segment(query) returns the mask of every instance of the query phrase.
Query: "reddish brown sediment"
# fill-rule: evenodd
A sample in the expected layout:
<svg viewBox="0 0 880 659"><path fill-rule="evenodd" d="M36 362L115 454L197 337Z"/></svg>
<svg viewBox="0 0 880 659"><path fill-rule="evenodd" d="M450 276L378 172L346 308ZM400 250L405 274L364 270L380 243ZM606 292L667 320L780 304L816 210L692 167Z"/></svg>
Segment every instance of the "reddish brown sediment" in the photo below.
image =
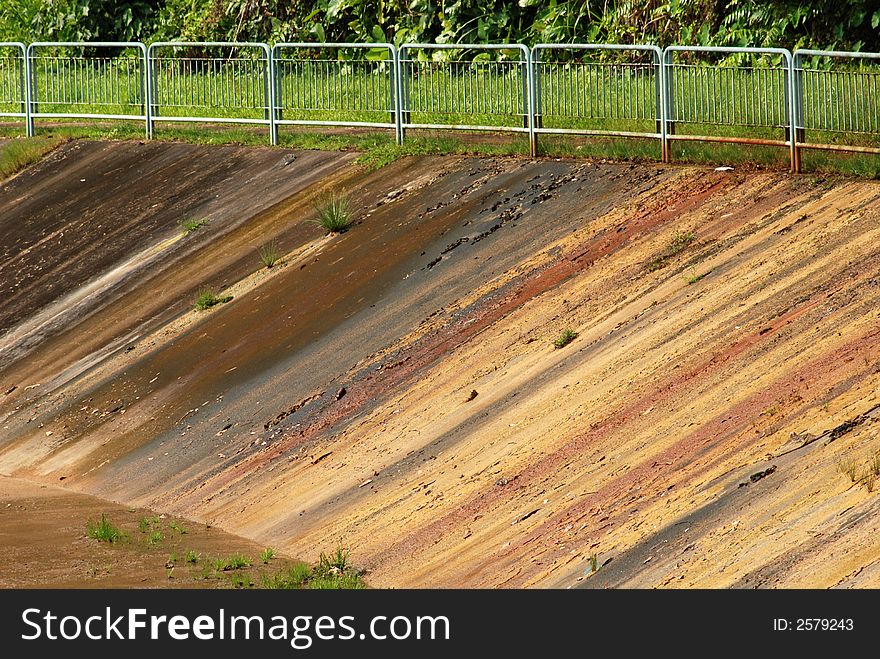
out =
<svg viewBox="0 0 880 659"><path fill-rule="evenodd" d="M569 161L465 158L409 158L373 174L341 159L330 177L316 176L252 212L186 258L157 257L124 282L127 295L92 299L89 312L32 347L30 360L3 369L16 387L0 404L6 435L0 454L0 470L49 482L202 520L310 560L340 541L378 586L876 586L880 546L870 517L878 496L866 481L870 453L879 449L872 411L877 403L880 183L842 179L820 182L773 172L717 172L704 169ZM319 187L349 189L359 223L342 236L326 237L306 220L307 205ZM188 313L181 282L201 273L233 290L235 300L207 314ZM264 234L281 236L289 262L274 272L258 271L253 247ZM102 347L137 330L134 350ZM551 342L566 327L579 334L565 349ZM857 459L860 479L853 483L837 465ZM840 560L832 564L810 558L826 545ZM138 295L155 310L137 318ZM594 576L588 571L592 554L603 567Z"/></svg>

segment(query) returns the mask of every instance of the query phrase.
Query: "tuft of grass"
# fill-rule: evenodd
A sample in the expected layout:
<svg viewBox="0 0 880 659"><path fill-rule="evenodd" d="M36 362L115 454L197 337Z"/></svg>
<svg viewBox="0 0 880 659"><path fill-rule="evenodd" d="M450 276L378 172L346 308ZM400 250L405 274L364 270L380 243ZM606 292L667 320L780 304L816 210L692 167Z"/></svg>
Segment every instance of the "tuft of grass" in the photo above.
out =
<svg viewBox="0 0 880 659"><path fill-rule="evenodd" d="M268 564L270 560L274 559L275 553L273 549L267 547L260 555L260 559L263 564Z"/></svg>
<svg viewBox="0 0 880 659"><path fill-rule="evenodd" d="M152 545L160 543L164 540L164 535L161 531L157 531L151 532L148 538L148 542Z"/></svg>
<svg viewBox="0 0 880 659"><path fill-rule="evenodd" d="M249 574L238 573L236 572L229 575L231 586L236 589L245 588L252 588L254 584Z"/></svg>
<svg viewBox="0 0 880 659"><path fill-rule="evenodd" d="M365 589L366 585L359 574L352 572L345 572L347 573L332 574L321 576L314 576L308 583L308 588L313 589L344 590Z"/></svg>
<svg viewBox="0 0 880 659"><path fill-rule="evenodd" d="M876 482L876 475L870 470L865 472L861 479L861 482L866 488L869 493L874 491L875 486Z"/></svg>
<svg viewBox="0 0 880 659"><path fill-rule="evenodd" d="M242 555L232 555L226 558L218 558L214 560L212 564L215 571L220 572L243 569L251 566L252 562L246 557Z"/></svg>
<svg viewBox="0 0 880 659"><path fill-rule="evenodd" d="M880 449L871 456L869 463L869 469L871 473L875 476L880 476Z"/></svg>
<svg viewBox="0 0 880 659"><path fill-rule="evenodd" d="M229 295L225 296L219 296L210 289L201 289L197 296L194 307L197 310L203 311L218 305L226 303L232 300L233 296Z"/></svg>
<svg viewBox="0 0 880 659"><path fill-rule="evenodd" d="M322 552L320 555L318 564L316 568L316 573L327 573L333 571L343 572L350 568L348 560L349 552L339 545L333 554L328 555Z"/></svg>
<svg viewBox="0 0 880 659"><path fill-rule="evenodd" d="M560 349L564 347L573 341L579 334L567 327L553 342L553 344L556 349Z"/></svg>
<svg viewBox="0 0 880 659"><path fill-rule="evenodd" d="M271 268L281 261L282 255L274 239L268 243L264 244L259 250L259 257L264 266Z"/></svg>
<svg viewBox="0 0 880 659"><path fill-rule="evenodd" d="M44 137L34 137L30 138L17 138L9 140L0 145L0 181L21 171L40 160L45 155L56 147L64 140L60 138Z"/></svg>
<svg viewBox="0 0 880 659"><path fill-rule="evenodd" d="M209 221L205 219L193 218L183 218L178 221L178 223L186 234L194 232L200 228L207 225Z"/></svg>
<svg viewBox="0 0 880 659"><path fill-rule="evenodd" d="M89 521L87 524L87 533L88 537L100 541L112 543L119 542L127 538L124 532L109 521L103 513L100 521L96 522Z"/></svg>
<svg viewBox="0 0 880 659"><path fill-rule="evenodd" d="M847 458L848 459L838 461L837 466L837 471L849 477L852 483L856 483L859 479L858 474L858 465L855 459Z"/></svg>
<svg viewBox="0 0 880 659"><path fill-rule="evenodd" d="M593 573L597 572L599 568L597 554L594 553L589 556L590 566L590 571Z"/></svg>
<svg viewBox="0 0 880 659"><path fill-rule="evenodd" d="M351 214L349 200L347 196L331 192L318 200L315 204L315 209L318 217L317 222L320 226L330 233L342 233L348 230L351 222Z"/></svg>
<svg viewBox="0 0 880 659"><path fill-rule="evenodd" d="M663 268L668 264L669 260L684 251L695 239L695 234L692 232L686 232L676 231L670 244L656 257L647 264L647 272L654 272Z"/></svg>
<svg viewBox="0 0 880 659"><path fill-rule="evenodd" d="M169 525L170 530L178 533L182 535L187 533L187 530L179 524L176 520L172 520Z"/></svg>
<svg viewBox="0 0 880 659"><path fill-rule="evenodd" d="M310 579L313 573L311 566L305 563L297 563L274 575L261 574L261 586L266 589L281 589L286 590L302 588Z"/></svg>
<svg viewBox="0 0 880 659"><path fill-rule="evenodd" d="M712 271L707 271L701 274L697 274L692 270L690 275L684 278L689 286L698 282L707 276Z"/></svg>
<svg viewBox="0 0 880 659"><path fill-rule="evenodd" d="M201 556L197 552L193 550L188 550L185 556L186 563L191 564L196 564Z"/></svg>
<svg viewBox="0 0 880 659"><path fill-rule="evenodd" d="M177 563L178 561L178 555L176 552L172 552L169 556L168 561L170 563Z"/></svg>

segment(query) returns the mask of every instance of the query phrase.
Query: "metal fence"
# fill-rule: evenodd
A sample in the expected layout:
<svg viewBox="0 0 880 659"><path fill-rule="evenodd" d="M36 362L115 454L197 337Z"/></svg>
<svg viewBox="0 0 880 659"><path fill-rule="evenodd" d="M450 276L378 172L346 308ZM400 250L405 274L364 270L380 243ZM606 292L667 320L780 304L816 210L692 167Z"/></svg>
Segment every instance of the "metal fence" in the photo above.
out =
<svg viewBox="0 0 880 659"><path fill-rule="evenodd" d="M26 63L29 95L28 116L29 132L33 133L33 121L42 118L89 118L143 120L149 123L146 86L147 52L145 44L134 42L38 42L29 45L26 52Z"/></svg>
<svg viewBox="0 0 880 659"><path fill-rule="evenodd" d="M664 52L667 116L667 141L679 140L733 142L793 147L789 138L791 107L789 89L791 54L786 49L669 46ZM706 57L735 57L738 61L733 64L707 60Z"/></svg>
<svg viewBox="0 0 880 659"><path fill-rule="evenodd" d="M880 143L880 53L865 53L810 50L794 51L792 69L792 85L795 92L795 100L792 106L795 120L795 150L798 160L794 169L800 169L800 149L804 148L859 152L880 153L875 143ZM867 140L874 141L875 145L858 144Z"/></svg>
<svg viewBox="0 0 880 659"><path fill-rule="evenodd" d="M26 72L25 68L26 56L26 48L23 44L15 42L0 42L0 116L22 118L26 118Z"/></svg>
<svg viewBox="0 0 880 659"><path fill-rule="evenodd" d="M529 48L520 44L413 44L401 45L398 55L398 75L400 90L401 140L407 128L485 130L533 133L533 113L531 109L531 69L529 65Z"/></svg>
<svg viewBox="0 0 880 659"><path fill-rule="evenodd" d="M594 135L657 140L663 161L670 161L675 141L714 141L784 147L790 151L792 171L800 170L802 148L880 153L880 54L801 50L669 46L664 51L653 45L541 44L530 48L520 44L404 44L398 48L388 43L280 43L185 42L133 43L40 42L32 44L0 43L0 117L24 119L27 135L34 135L34 120L55 119L143 120L148 139L158 122L234 123L267 126L271 144L277 143L279 125L372 127L393 130L399 143L409 129L504 131L527 134L532 154L537 154L539 135Z"/></svg>
<svg viewBox="0 0 880 659"><path fill-rule="evenodd" d="M396 48L388 43L279 43L272 48L274 91L275 125L337 125L353 127L389 128L399 132L397 105Z"/></svg>
<svg viewBox="0 0 880 659"><path fill-rule="evenodd" d="M600 44L578 44L562 45L540 44L531 50L531 65L533 72L536 134L579 134L663 139L663 108L661 87L662 71L662 50L655 46Z"/></svg>
<svg viewBox="0 0 880 659"><path fill-rule="evenodd" d="M151 44L147 52L150 75L150 117L148 121L148 136L152 135L153 123L162 121L258 124L268 125L274 143L274 125L273 116L271 50L263 43L205 42L158 42Z"/></svg>

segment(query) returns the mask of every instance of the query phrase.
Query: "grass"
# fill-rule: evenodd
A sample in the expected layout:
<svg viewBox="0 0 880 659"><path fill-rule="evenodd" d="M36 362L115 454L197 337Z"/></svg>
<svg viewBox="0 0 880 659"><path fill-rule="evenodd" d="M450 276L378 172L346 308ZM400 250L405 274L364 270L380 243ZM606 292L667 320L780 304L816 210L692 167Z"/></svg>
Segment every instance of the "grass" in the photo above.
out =
<svg viewBox="0 0 880 659"><path fill-rule="evenodd" d="M312 575L312 567L305 563L298 563L273 575L261 574L261 584L263 588L268 589L285 589L284 590L301 588L308 583Z"/></svg>
<svg viewBox="0 0 880 659"><path fill-rule="evenodd" d="M219 296L210 289L202 289L198 294L194 306L195 310L204 311L218 305L226 303L232 300L233 296L229 295L225 296Z"/></svg>
<svg viewBox="0 0 880 659"><path fill-rule="evenodd" d="M99 541L111 543L119 542L127 538L126 534L108 520L103 513L100 520L96 522L89 521L87 524L87 533L88 537Z"/></svg>
<svg viewBox="0 0 880 659"><path fill-rule="evenodd" d="M397 145L390 131L374 132L352 131L335 132L285 128L279 135L279 146L292 149L359 152L357 162L369 170L377 170L405 156L458 154L492 156L529 154L528 140L520 134L507 135L502 139L496 134L486 141L478 132L471 136L448 132L409 130L403 145ZM604 158L621 161L658 161L660 157L659 140L647 138L628 138L546 134L537 136L540 155L555 157ZM672 144L674 162L707 165L747 164L780 169L788 168L788 149L780 147L702 142L677 142ZM263 127L163 124L157 126L153 141L178 142L209 145L224 144L264 146L268 143L268 131ZM85 126L81 121L71 122L59 121L49 125L37 125L38 137L20 141L47 140L47 151L63 141L74 139L99 139L144 140L143 122L134 121L98 122ZM880 179L880 158L872 154L840 153L815 150L803 150L803 167L805 172L836 172L871 179ZM0 137L20 138L22 131L21 126L0 126Z"/></svg>
<svg viewBox="0 0 880 659"><path fill-rule="evenodd" d="M693 270L690 275L685 278L687 284L692 285L698 282L707 276L711 272L709 271L700 274L696 274Z"/></svg>
<svg viewBox="0 0 880 659"><path fill-rule="evenodd" d="M149 544L153 545L161 543L165 537L162 532L157 530L149 534L148 540Z"/></svg>
<svg viewBox="0 0 880 659"><path fill-rule="evenodd" d="M281 261L282 256L275 240L272 240L262 246L259 250L259 257L264 266L271 268Z"/></svg>
<svg viewBox="0 0 880 659"><path fill-rule="evenodd" d="M19 172L38 161L61 143L64 139L52 137L35 137L27 139L23 138L10 140L0 145L0 180L7 178Z"/></svg>
<svg viewBox="0 0 880 659"><path fill-rule="evenodd" d="M236 589L247 588L253 588L254 583L250 575L239 573L231 573L229 576L231 586Z"/></svg>
<svg viewBox="0 0 880 659"><path fill-rule="evenodd" d="M837 468L838 472L849 477L851 482L855 483L859 480L858 473L858 464L856 460L852 458L848 458L846 459L841 459L837 464Z"/></svg>
<svg viewBox="0 0 880 659"><path fill-rule="evenodd" d="M187 530L179 524L176 520L172 520L169 524L170 531L176 532L181 535L186 534Z"/></svg>
<svg viewBox="0 0 880 659"><path fill-rule="evenodd" d="M332 554L321 554L318 563L313 566L303 563L297 563L278 572L273 575L261 574L261 587L269 589L363 589L367 587L360 573L354 569L350 563L348 551L339 546Z"/></svg>
<svg viewBox="0 0 880 659"><path fill-rule="evenodd" d="M695 234L691 232L683 232L679 231L675 233L671 242L661 253L647 264L647 272L654 272L666 267L671 259L679 254L687 248L695 240Z"/></svg>
<svg viewBox="0 0 880 659"><path fill-rule="evenodd" d="M317 222L320 226L330 233L342 233L348 230L351 222L351 214L349 198L345 195L332 192L315 201L315 209L318 217Z"/></svg>
<svg viewBox="0 0 880 659"><path fill-rule="evenodd" d="M196 551L192 550L188 550L185 556L185 562L189 564L195 564L200 560L200 555Z"/></svg>
<svg viewBox="0 0 880 659"><path fill-rule="evenodd" d="M226 558L218 558L213 561L212 566L216 572L223 572L243 569L251 566L252 564L251 560L242 555L232 555Z"/></svg>
<svg viewBox="0 0 880 659"><path fill-rule="evenodd" d="M553 344L556 349L560 349L566 346L574 340L579 334L569 328L567 328L561 332L561 333L553 342Z"/></svg>
<svg viewBox="0 0 880 659"><path fill-rule="evenodd" d="M186 234L194 232L200 228L209 224L209 221L205 219L191 218L183 218L177 222Z"/></svg>
<svg viewBox="0 0 880 659"><path fill-rule="evenodd" d="M275 554L274 550L271 548L266 548L260 555L260 559L263 564L267 564L274 558Z"/></svg>

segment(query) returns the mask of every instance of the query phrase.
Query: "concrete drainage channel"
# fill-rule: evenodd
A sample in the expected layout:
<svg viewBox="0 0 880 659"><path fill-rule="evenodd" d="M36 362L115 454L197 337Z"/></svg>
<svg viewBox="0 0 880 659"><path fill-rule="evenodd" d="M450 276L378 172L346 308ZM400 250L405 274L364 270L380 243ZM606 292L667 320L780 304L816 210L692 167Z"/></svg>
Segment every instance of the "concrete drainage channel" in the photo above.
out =
<svg viewBox="0 0 880 659"><path fill-rule="evenodd" d="M11 211L0 277L9 294L0 310L7 343L60 301L82 293L77 312L40 325L0 366L0 471L18 479L124 503L121 520L132 509L232 531L257 546L312 562L337 537L376 586L719 586L755 582L805 586L873 585L876 576L868 567L877 536L869 523L877 494L867 486L874 446L870 400L875 389L879 184L840 179L813 184L778 173L514 158L412 157L371 173L353 165L351 155L181 145L73 142L0 188ZM353 217L347 232L329 235L315 223L314 199L331 191L345 192ZM93 283L173 237L175 241L98 292ZM851 562L820 562L813 542L817 528ZM205 285L233 299L204 311L193 310L195 294ZM792 435L822 437L827 429L845 428L834 439L782 454ZM282 257L270 269L260 262L260 247L274 240ZM181 218L209 220L183 236ZM175 579L198 578L174 567Z"/></svg>

